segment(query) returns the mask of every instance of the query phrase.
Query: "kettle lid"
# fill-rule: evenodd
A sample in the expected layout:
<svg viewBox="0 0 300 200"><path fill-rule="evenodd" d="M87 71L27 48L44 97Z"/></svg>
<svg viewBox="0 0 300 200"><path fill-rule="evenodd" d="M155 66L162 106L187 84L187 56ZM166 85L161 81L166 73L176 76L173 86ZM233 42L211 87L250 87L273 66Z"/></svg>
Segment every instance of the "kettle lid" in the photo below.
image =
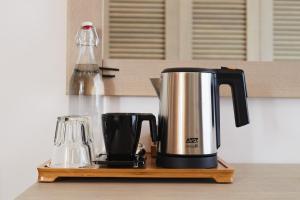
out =
<svg viewBox="0 0 300 200"><path fill-rule="evenodd" d="M178 68L167 68L162 71L162 73L177 72L203 72L212 73L216 73L216 70L215 69L201 68L196 68L184 67L180 67Z"/></svg>

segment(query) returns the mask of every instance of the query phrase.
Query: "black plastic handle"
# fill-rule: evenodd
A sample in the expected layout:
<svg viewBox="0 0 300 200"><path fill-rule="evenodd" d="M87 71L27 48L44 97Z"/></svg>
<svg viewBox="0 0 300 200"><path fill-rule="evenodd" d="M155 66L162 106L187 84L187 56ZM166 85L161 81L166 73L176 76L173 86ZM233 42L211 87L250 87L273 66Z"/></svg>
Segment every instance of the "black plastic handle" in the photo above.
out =
<svg viewBox="0 0 300 200"><path fill-rule="evenodd" d="M113 74L105 74L102 72L107 71L117 71L115 72L121 71L117 68L106 67L102 66L103 67L99 66L99 70L100 69L102 73L101 73L103 78L113 78L116 76ZM102 64L103 66L103 63Z"/></svg>
<svg viewBox="0 0 300 200"><path fill-rule="evenodd" d="M144 114L139 114L140 122L141 125L142 121L149 121L150 128L151 138L153 142L156 142L158 137L157 135L157 131L156 118L153 114L149 114L143 113Z"/></svg>
<svg viewBox="0 0 300 200"><path fill-rule="evenodd" d="M237 69L231 69L223 67L221 69L217 70L217 77L218 85L224 84L228 84L231 88L232 93L235 118L235 123L237 128L238 127L243 126L249 123L248 109L247 104L247 94L245 78L243 70Z"/></svg>

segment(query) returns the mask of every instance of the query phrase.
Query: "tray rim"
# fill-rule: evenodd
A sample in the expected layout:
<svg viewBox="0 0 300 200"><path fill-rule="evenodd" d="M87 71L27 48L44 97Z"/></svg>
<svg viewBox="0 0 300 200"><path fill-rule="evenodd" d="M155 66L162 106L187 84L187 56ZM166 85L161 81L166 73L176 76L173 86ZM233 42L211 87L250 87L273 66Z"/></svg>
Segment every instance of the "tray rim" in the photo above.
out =
<svg viewBox="0 0 300 200"><path fill-rule="evenodd" d="M51 168L46 166L50 163L50 159L41 165L37 167L38 173L38 182L54 182L57 178L70 177L79 177L83 178L87 177L102 178L154 178L159 178L163 179L167 178L186 179L193 179L210 178L214 179L218 183L232 183L233 181L234 169L222 159L218 157L218 167L209 169L181 169L159 168L153 167L154 158L149 154L147 154L147 162L150 162L143 168L99 168L95 167L87 168Z"/></svg>

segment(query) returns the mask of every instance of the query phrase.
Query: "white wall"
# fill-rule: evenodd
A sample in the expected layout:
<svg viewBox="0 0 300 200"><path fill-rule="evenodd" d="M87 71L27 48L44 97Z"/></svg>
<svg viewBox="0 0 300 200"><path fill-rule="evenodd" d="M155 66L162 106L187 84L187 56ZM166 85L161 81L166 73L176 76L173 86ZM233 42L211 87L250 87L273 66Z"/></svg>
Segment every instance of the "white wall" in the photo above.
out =
<svg viewBox="0 0 300 200"><path fill-rule="evenodd" d="M36 167L48 158L51 153L56 117L67 112L67 98L64 94L65 90L65 82L66 16L66 0L0 0L0 7L0 92L0 194L0 199L12 199L36 181L37 176ZM299 123L300 99L249 99L250 125L239 129L235 129L231 100L225 97L221 103L222 146L219 154L226 160L232 162L261 162L284 163L300 163L300 147L299 143L300 137ZM158 113L158 100L154 97L107 97L106 111L141 112L149 112ZM142 141L149 141L147 125L143 129Z"/></svg>
<svg viewBox="0 0 300 200"><path fill-rule="evenodd" d="M48 158L51 147L56 116L65 113L67 106L67 99L64 94L65 90L65 79L66 75L65 71L66 29L66 1L58 0L30 0L26 1L18 0L0 0L0 92L0 161L0 199L8 200L16 196L36 180L36 166L43 160Z"/></svg>
<svg viewBox="0 0 300 200"><path fill-rule="evenodd" d="M221 147L219 150L220 156L227 161L237 163L300 163L300 147L299 143L300 139L300 129L299 127L300 119L299 115L300 111L300 99L248 98L248 106L250 118L250 124L236 129L234 120L233 107L231 98L221 98ZM157 114L158 108L158 99L154 97L124 97L120 98L112 97L106 98L107 104L107 111L138 112L150 112ZM146 123L143 127L143 133L142 140L146 143L150 140L149 135L149 129Z"/></svg>

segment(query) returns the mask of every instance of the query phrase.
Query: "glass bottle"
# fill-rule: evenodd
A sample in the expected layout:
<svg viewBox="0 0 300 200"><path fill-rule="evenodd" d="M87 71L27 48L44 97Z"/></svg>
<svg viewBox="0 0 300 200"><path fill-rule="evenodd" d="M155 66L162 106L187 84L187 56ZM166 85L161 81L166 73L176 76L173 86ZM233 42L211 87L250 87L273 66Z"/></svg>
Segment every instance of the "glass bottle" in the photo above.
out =
<svg viewBox="0 0 300 200"><path fill-rule="evenodd" d="M103 105L104 85L98 64L95 57L95 49L99 43L99 39L97 35L96 29L91 22L83 22L81 27L77 34L76 38L76 42L79 52L77 61L74 69L72 74L69 86L69 109L70 115L86 115L90 117L91 125L89 141L90 144L94 150L91 154L92 160L95 160L96 156L97 155L105 153L105 148L103 136L102 131L102 126L101 115L103 112Z"/></svg>

